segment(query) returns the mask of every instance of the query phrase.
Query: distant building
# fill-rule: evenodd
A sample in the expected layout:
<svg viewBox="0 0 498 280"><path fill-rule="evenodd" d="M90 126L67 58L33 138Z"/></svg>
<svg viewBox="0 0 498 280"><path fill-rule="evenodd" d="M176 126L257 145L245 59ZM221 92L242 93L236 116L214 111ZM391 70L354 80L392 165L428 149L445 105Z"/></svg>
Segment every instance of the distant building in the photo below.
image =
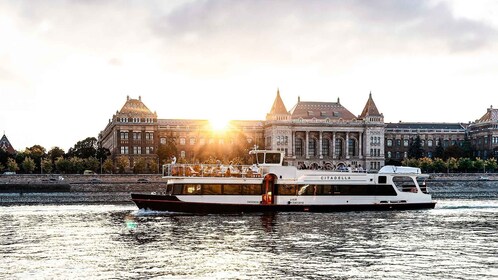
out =
<svg viewBox="0 0 498 280"><path fill-rule="evenodd" d="M157 114L150 111L141 100L141 96L139 99L132 99L128 96L126 102L121 109L115 113L109 121L106 127L99 135L99 146L105 148L109 149L114 159L119 155L126 155L129 159L132 167L137 158L142 158L149 160L157 161L157 156L156 151L158 147L158 125Z"/></svg>
<svg viewBox="0 0 498 280"><path fill-rule="evenodd" d="M6 136L5 133L0 140L0 149L1 149L10 154L14 154L15 153L15 149L12 146L10 142Z"/></svg>
<svg viewBox="0 0 498 280"><path fill-rule="evenodd" d="M299 97L297 104L288 112L282 101L279 91L277 91L277 95L270 111L267 115L265 125L265 148L285 151L287 162L292 165L309 168L336 168L345 167L377 170L384 165L384 117L378 110L370 94L363 111L360 115L356 116L343 106L338 97L337 102L326 102L302 101Z"/></svg>
<svg viewBox="0 0 498 280"><path fill-rule="evenodd" d="M132 99L128 97L123 107L113 115L106 127L99 135L99 145L110 150L114 159L118 156L127 156L132 168L137 158L158 161L158 149L167 143L173 143L178 151L177 158L189 161L194 161L212 154L218 157L225 155L235 154L242 149L255 146L261 149L271 149L283 151L288 164L304 168L354 168L372 170L378 170L388 162L401 162L407 155L411 144L419 135L424 156L433 158L437 147L463 146L465 141L470 141L476 157L486 159L490 157L498 157L498 110L491 108L476 122L467 124L461 123L422 123L414 122L384 123L384 116L379 111L370 93L362 113L356 116L341 104L339 98L334 102L301 101L300 97L290 110L286 109L278 90L274 101L265 120L231 121L226 129L222 131L213 130L208 120L170 119L158 119L157 114L150 111L140 98Z"/></svg>
<svg viewBox="0 0 498 280"><path fill-rule="evenodd" d="M474 149L474 156L479 157L485 159L492 157L498 158L498 109L495 109L491 106L483 116L479 119L469 125L468 129L471 142Z"/></svg>
<svg viewBox="0 0 498 280"><path fill-rule="evenodd" d="M424 151L424 156L426 157L433 158L436 148L441 145L444 149L454 145L462 146L466 136L467 131L465 125L458 123L428 123L406 122L401 122L397 123L387 123L385 129L385 155L386 161L400 162L408 156L409 147L418 135L421 141L421 146Z"/></svg>

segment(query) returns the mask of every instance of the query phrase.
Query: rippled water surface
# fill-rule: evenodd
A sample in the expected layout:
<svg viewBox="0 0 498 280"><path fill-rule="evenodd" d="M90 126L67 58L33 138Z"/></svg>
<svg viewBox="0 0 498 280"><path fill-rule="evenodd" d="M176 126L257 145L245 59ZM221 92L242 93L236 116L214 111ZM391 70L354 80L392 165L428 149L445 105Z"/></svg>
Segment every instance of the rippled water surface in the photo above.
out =
<svg viewBox="0 0 498 280"><path fill-rule="evenodd" d="M281 213L274 215L186 215L139 211L132 205L81 205L0 207L0 274L2 278L13 279L240 279L475 279L498 279L498 200L439 199L437 209L421 211L322 213Z"/></svg>

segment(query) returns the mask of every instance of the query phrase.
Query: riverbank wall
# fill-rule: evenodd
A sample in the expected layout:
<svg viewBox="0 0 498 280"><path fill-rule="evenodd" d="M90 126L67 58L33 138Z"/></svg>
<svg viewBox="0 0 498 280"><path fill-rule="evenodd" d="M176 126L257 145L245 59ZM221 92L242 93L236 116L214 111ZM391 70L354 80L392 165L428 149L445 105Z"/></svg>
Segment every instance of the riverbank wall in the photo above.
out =
<svg viewBox="0 0 498 280"><path fill-rule="evenodd" d="M0 205L38 204L99 203L131 203L131 193L143 193L160 192L166 189L166 181L159 175L133 175L129 174L119 175L115 174L95 175L55 175L51 174L43 175L31 175L17 174L15 175L0 175ZM498 174L468 173L445 173L443 174L431 174L426 182L434 199L449 198L473 198L477 197L494 199L498 199Z"/></svg>
<svg viewBox="0 0 498 280"><path fill-rule="evenodd" d="M20 175L0 175L0 205L23 204L31 204L86 203L131 203L131 193L148 193L164 190L167 182L158 175L112 175L108 174L104 175Z"/></svg>

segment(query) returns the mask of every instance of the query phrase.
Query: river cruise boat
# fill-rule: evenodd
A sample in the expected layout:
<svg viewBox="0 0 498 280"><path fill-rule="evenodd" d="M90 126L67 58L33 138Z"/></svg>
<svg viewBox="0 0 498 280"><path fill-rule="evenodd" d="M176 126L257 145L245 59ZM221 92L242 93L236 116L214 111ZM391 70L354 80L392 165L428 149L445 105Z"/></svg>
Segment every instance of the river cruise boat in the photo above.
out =
<svg viewBox="0 0 498 280"><path fill-rule="evenodd" d="M425 184L426 175L422 174L419 168L407 167L385 166L376 173L352 170L301 170L294 166L283 166L283 153L278 151L254 150L250 152L255 163L251 166L234 166L195 164L169 164L163 166L163 176L167 181L165 189L149 194L133 193L132 199L138 208L159 211L194 213L232 213L271 212L326 212L347 211L428 209L436 207Z"/></svg>

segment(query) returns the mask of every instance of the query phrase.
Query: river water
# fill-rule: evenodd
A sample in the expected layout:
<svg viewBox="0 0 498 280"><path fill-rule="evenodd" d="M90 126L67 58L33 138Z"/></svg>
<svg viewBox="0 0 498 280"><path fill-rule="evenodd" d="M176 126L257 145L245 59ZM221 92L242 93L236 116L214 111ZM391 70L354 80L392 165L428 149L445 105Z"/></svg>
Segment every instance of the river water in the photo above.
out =
<svg viewBox="0 0 498 280"><path fill-rule="evenodd" d="M386 212L307 213L281 213L273 215L187 215L152 212L137 210L134 205L72 205L18 206L0 207L0 278L5 279L498 279L498 198L440 198L434 210Z"/></svg>

